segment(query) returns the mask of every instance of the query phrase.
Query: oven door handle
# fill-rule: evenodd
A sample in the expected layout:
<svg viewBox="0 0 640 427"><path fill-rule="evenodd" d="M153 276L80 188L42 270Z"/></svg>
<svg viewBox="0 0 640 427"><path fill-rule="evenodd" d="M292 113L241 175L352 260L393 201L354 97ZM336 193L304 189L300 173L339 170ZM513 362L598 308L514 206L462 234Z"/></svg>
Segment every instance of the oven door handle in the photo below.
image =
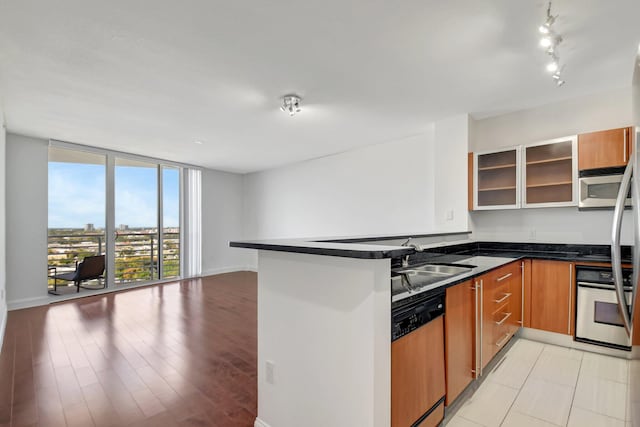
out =
<svg viewBox="0 0 640 427"><path fill-rule="evenodd" d="M627 335L631 338L632 330L632 321L624 294L621 257L620 237L625 200L630 187L633 170L633 161L629 161L622 178L615 206L611 238L611 252L613 276L617 300L619 309Z"/></svg>
<svg viewBox="0 0 640 427"><path fill-rule="evenodd" d="M614 291L616 289L614 285L610 285L597 283L583 282L577 282L578 287L585 287ZM623 288L625 293L633 291L631 287L626 286L624 287Z"/></svg>

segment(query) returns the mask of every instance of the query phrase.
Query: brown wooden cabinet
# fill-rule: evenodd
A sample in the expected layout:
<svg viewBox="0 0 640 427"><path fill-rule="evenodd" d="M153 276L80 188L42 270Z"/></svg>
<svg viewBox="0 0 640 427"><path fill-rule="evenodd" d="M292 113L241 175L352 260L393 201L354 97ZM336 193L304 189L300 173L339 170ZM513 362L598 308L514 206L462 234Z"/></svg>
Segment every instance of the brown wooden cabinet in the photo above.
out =
<svg viewBox="0 0 640 427"><path fill-rule="evenodd" d="M522 316L523 326L529 328L531 327L531 267L532 259L526 259L522 261L522 268L523 298L523 311Z"/></svg>
<svg viewBox="0 0 640 427"><path fill-rule="evenodd" d="M510 306L509 311L513 314L507 322L510 334L513 335L517 332L519 328L523 326L523 290L524 282L523 277L524 261L518 261L516 266L520 269L518 273L513 276L509 281L509 292L512 294L510 298Z"/></svg>
<svg viewBox="0 0 640 427"><path fill-rule="evenodd" d="M391 343L391 427L407 427L413 425L424 413L428 409L441 398L445 391L444 352L444 330L443 315ZM442 417L438 418L434 413L441 414L443 405L439 405L423 424L427 426L436 425L442 421Z"/></svg>
<svg viewBox="0 0 640 427"><path fill-rule="evenodd" d="M546 260L538 260L534 259L531 263L531 275L530 298L528 305L530 309L530 324L532 328L569 335L573 335L575 302L574 270L574 264L569 262Z"/></svg>
<svg viewBox="0 0 640 427"><path fill-rule="evenodd" d="M509 340L518 329L519 313L521 309L521 298L517 297L521 294L522 279L521 262L517 261L509 264L482 276L482 346L481 367L485 367L497 353Z"/></svg>
<svg viewBox="0 0 640 427"><path fill-rule="evenodd" d="M446 289L445 332L446 378L446 400L444 404L448 405L455 400L466 387L472 382L475 377L475 291L473 281L467 281Z"/></svg>
<svg viewBox="0 0 640 427"><path fill-rule="evenodd" d="M483 370L492 359L510 339L516 332L521 325L522 319L522 261L517 261L475 278L474 283L478 302L475 315L477 320L476 331L474 364L477 377L481 375Z"/></svg>
<svg viewBox="0 0 640 427"><path fill-rule="evenodd" d="M632 128L628 127L582 134L578 136L578 166L580 170L609 167L625 166L628 162L631 151Z"/></svg>

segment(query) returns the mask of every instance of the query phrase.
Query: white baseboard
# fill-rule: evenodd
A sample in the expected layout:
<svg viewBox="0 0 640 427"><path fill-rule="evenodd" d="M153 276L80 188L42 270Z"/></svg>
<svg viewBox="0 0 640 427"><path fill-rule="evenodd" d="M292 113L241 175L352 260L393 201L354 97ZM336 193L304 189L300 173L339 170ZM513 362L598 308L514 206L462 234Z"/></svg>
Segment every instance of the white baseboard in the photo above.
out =
<svg viewBox="0 0 640 427"><path fill-rule="evenodd" d="M202 271L201 276L207 276L227 273L244 271L248 271L257 272L257 268L249 266L233 266L229 267L225 267L205 270Z"/></svg>
<svg viewBox="0 0 640 427"><path fill-rule="evenodd" d="M0 308L0 314L2 317L0 325L0 351L1 351L3 344L6 328L8 313L6 305L2 304L4 305Z"/></svg>
<svg viewBox="0 0 640 427"><path fill-rule="evenodd" d="M7 301L7 307L9 311L14 310L32 307L44 305L48 305L52 300L47 296L41 296L39 297L25 298L11 301Z"/></svg>
<svg viewBox="0 0 640 427"><path fill-rule="evenodd" d="M257 417L254 423L254 427L270 427L267 423L263 421L258 417Z"/></svg>
<svg viewBox="0 0 640 427"><path fill-rule="evenodd" d="M631 352L622 350L614 349L597 345L574 341L573 336L556 333L529 328L521 328L519 332L519 337L526 339L559 346L606 355L627 359L635 359L639 357L640 346L633 347Z"/></svg>
<svg viewBox="0 0 640 427"><path fill-rule="evenodd" d="M52 303L90 296L115 292L123 290L133 289L150 285L149 282L134 286L123 286L116 288L108 288L103 290L95 291L90 294L84 293L75 294L64 297L53 297L48 294L44 296L34 297L7 301L7 307L9 311L51 304ZM231 266L203 271L200 277L242 271L257 271L256 267L244 266ZM157 284L175 282L175 279L159 281Z"/></svg>

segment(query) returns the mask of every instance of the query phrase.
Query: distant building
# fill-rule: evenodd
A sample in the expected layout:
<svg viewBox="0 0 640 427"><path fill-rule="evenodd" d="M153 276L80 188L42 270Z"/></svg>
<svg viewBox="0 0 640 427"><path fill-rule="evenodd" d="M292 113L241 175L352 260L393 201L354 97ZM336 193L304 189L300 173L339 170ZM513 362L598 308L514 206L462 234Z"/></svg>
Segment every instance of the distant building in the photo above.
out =
<svg viewBox="0 0 640 427"><path fill-rule="evenodd" d="M125 224L120 224L118 227L120 231L128 230L129 228L129 226Z"/></svg>
<svg viewBox="0 0 640 427"><path fill-rule="evenodd" d="M91 232L95 231L95 227L94 224L90 223L86 223L88 224L85 224L84 229L85 232Z"/></svg>

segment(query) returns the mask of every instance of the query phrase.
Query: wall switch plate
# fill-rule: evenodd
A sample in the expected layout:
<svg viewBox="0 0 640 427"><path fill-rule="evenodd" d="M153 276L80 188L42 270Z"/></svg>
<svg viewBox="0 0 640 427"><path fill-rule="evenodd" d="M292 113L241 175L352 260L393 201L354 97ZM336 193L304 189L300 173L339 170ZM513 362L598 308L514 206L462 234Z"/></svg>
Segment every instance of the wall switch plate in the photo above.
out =
<svg viewBox="0 0 640 427"><path fill-rule="evenodd" d="M454 219L454 211L452 210L447 210L446 213L446 220L450 221Z"/></svg>
<svg viewBox="0 0 640 427"><path fill-rule="evenodd" d="M270 384L275 384L275 363L272 361L267 360L265 364L266 370L266 382Z"/></svg>

